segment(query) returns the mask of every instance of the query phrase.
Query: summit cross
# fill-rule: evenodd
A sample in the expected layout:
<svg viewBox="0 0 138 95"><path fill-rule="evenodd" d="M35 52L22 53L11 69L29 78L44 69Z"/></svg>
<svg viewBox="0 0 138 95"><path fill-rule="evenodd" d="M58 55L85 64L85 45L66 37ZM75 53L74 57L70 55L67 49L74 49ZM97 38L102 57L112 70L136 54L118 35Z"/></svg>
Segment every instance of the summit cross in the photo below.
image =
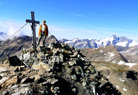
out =
<svg viewBox="0 0 138 95"><path fill-rule="evenodd" d="M33 43L32 44L33 48L36 48L37 45L36 40L36 33L35 28L36 30L36 24L37 24L41 23L39 21L35 21L35 18L34 13L35 12L31 11L31 20L27 19L26 20L27 23L32 23L31 27L33 34L32 32L33 36L32 39Z"/></svg>

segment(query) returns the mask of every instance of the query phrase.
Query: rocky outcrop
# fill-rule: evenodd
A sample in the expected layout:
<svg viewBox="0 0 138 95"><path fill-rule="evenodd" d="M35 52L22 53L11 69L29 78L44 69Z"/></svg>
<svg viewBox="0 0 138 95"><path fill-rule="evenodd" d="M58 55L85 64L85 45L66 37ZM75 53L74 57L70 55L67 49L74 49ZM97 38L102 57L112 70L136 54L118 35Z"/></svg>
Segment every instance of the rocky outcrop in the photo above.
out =
<svg viewBox="0 0 138 95"><path fill-rule="evenodd" d="M92 61L105 61L114 63L118 63L118 64L122 62L125 62L123 63L128 62L126 58L121 54L119 53L117 49L116 49L114 45L109 45L107 46L95 49L81 49L81 53L87 57L85 58L87 58Z"/></svg>
<svg viewBox="0 0 138 95"><path fill-rule="evenodd" d="M137 63L138 61L138 45L136 46L130 47L125 49L125 50L120 51L121 54L127 58L129 62L133 63Z"/></svg>
<svg viewBox="0 0 138 95"><path fill-rule="evenodd" d="M137 95L138 93L137 88L138 90L138 77L137 68L135 71L134 68L131 68L124 65L113 64L113 63L101 61L96 61L94 62L93 63L93 64L97 70L101 72L112 84L116 86L116 87L122 94L123 95ZM134 67L136 67L135 65Z"/></svg>
<svg viewBox="0 0 138 95"><path fill-rule="evenodd" d="M0 93L2 93L2 95L21 95L19 94L28 95L120 95L121 93L109 82L107 78L106 78L99 72L98 72L89 60L85 60L79 50L64 44L60 43L53 43L51 44L50 44L46 47L39 47L35 50L31 48L32 49L26 49L22 50L22 52L21 56L18 56L20 60L23 64L19 64L22 66L17 65L19 60L15 59L17 60L16 65L15 67L15 63L13 67L13 65L8 66L4 64L3 65L7 66L8 69L4 70L0 69ZM14 63L10 60L16 60L12 57L8 58L11 59L5 63L12 64ZM0 66L1 69L3 67L1 66Z"/></svg>

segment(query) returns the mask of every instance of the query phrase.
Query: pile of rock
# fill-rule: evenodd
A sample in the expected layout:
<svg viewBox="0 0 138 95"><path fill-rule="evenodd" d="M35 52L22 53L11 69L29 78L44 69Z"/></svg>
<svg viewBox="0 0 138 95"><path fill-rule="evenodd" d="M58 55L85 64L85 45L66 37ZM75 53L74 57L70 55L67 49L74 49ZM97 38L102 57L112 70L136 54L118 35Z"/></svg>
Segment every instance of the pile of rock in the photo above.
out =
<svg viewBox="0 0 138 95"><path fill-rule="evenodd" d="M32 49L23 49L22 52L21 56L18 57L14 56L9 58L9 67L13 67L12 69L2 70L1 69L0 76L0 91L1 95L21 95L19 94L28 95L79 95L120 95L121 93L117 91L115 87L101 74L95 68L91 63L90 61L84 59L82 53L81 55L80 50L76 49L65 44L60 43L56 42L58 43L52 43L45 47L39 47L35 50L31 48Z"/></svg>

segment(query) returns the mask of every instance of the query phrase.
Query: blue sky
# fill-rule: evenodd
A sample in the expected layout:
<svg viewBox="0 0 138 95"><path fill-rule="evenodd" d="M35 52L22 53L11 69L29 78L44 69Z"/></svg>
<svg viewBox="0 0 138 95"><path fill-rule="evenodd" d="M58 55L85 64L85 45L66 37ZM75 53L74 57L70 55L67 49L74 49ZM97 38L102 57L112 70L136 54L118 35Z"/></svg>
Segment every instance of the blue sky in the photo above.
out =
<svg viewBox="0 0 138 95"><path fill-rule="evenodd" d="M15 32L19 28L26 23L25 21L26 19L30 19L30 12L33 11L35 12L35 19L41 22L45 18L50 31L50 35L52 34L56 36L59 39L65 38L70 39L76 38L87 39L100 39L112 36L113 35L121 36L125 36L131 39L137 40L138 36L138 11L138 1L136 0L0 0L0 31L2 32L6 32L10 35ZM21 29L21 34L31 35L32 33L29 24L22 30ZM37 25L37 31L36 31L38 34L38 29L39 25Z"/></svg>

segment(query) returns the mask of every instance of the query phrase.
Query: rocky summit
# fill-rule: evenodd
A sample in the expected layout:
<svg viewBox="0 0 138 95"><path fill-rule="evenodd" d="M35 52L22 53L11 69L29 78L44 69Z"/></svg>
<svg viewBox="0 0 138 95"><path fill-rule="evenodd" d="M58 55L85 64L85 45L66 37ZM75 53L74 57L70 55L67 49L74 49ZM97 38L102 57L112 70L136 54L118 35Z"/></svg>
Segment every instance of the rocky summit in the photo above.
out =
<svg viewBox="0 0 138 95"><path fill-rule="evenodd" d="M114 85L110 83L106 77L102 75L99 71L97 71L91 62L91 61L84 59L82 53L81 55L80 50L74 48L62 43L56 42L57 43L52 43L44 47L37 47L36 49L30 48L23 49L22 52L20 56L12 56L10 57L1 64L0 65L0 95L121 95L121 93L116 89Z"/></svg>

